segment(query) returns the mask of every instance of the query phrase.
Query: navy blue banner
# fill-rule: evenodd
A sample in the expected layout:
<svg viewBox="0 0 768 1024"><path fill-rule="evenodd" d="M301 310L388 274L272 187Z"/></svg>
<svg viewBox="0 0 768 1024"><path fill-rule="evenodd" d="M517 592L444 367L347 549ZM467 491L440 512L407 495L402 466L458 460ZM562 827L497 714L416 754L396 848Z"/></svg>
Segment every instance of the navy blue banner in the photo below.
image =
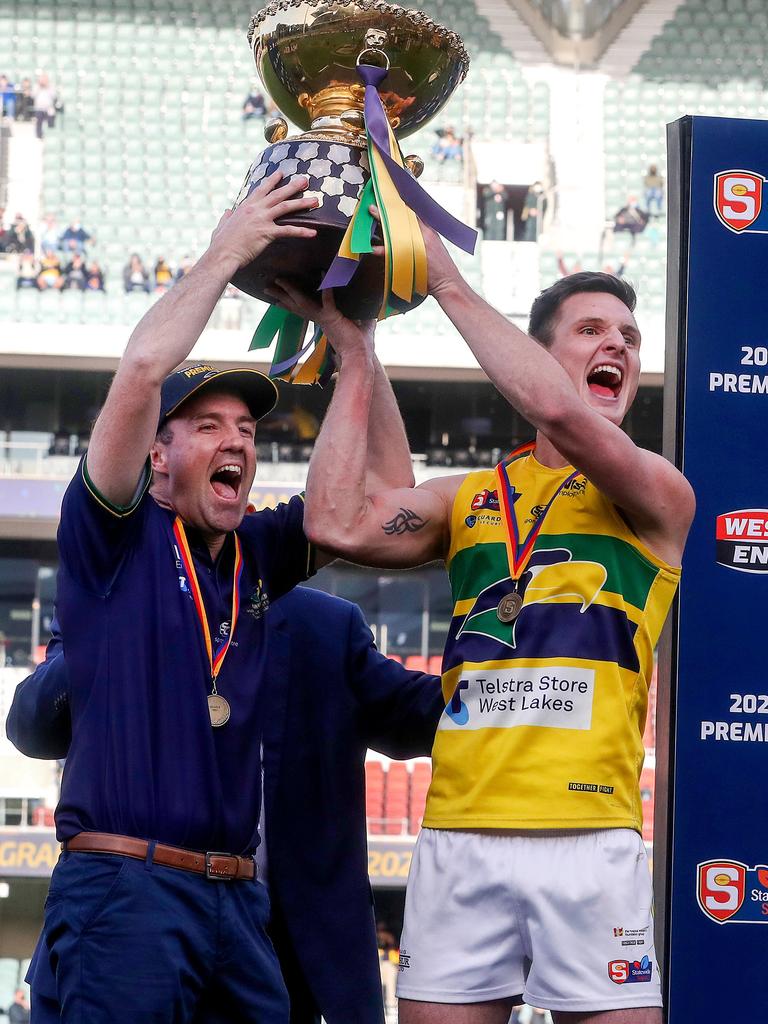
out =
<svg viewBox="0 0 768 1024"><path fill-rule="evenodd" d="M678 124L680 147L671 164L681 166L681 182L670 181L670 191L679 187L685 200L680 212L680 265L688 270L680 282L681 318L676 369L679 389L677 462L695 489L698 507L686 550L679 605L676 700L672 722L673 770L671 781L671 881L667 904L669 1016L671 1024L735 1020L756 1022L768 1019L768 817L764 784L768 747L768 460L765 437L768 427L768 314L765 289L768 260L768 122L697 117Z"/></svg>

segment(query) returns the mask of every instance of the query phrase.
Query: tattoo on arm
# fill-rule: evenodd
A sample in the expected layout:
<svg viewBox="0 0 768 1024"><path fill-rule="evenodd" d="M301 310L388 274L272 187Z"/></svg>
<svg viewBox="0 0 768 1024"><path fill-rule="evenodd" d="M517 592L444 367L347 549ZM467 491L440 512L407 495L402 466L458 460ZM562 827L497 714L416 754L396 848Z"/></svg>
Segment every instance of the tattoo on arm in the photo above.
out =
<svg viewBox="0 0 768 1024"><path fill-rule="evenodd" d="M387 535L400 535L410 532L416 532L422 529L429 523L429 519L424 519L413 511L402 507L398 513L393 519L381 525L383 530Z"/></svg>

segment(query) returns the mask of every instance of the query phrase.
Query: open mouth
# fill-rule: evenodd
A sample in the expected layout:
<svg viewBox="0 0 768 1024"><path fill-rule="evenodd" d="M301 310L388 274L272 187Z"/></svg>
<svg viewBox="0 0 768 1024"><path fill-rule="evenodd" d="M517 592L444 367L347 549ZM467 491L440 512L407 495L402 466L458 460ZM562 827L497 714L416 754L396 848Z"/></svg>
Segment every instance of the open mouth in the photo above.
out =
<svg viewBox="0 0 768 1024"><path fill-rule="evenodd" d="M621 391L623 376L622 371L617 367L606 364L601 364L593 369L587 376L587 383L590 393L602 398L613 399L617 398Z"/></svg>
<svg viewBox="0 0 768 1024"><path fill-rule="evenodd" d="M235 464L228 464L221 467L214 472L210 478L211 486L218 497L227 500L234 500L238 497L242 479L242 468Z"/></svg>

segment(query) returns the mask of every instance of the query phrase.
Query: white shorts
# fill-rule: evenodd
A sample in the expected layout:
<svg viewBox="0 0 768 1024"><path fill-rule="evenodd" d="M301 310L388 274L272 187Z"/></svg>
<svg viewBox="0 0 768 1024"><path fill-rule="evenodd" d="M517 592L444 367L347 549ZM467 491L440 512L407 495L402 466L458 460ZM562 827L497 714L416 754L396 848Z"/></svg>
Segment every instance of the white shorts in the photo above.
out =
<svg viewBox="0 0 768 1024"><path fill-rule="evenodd" d="M408 881L397 993L400 998L442 1003L474 1003L522 994L528 1004L547 1009L577 1012L662 1005L653 933L651 877L642 838L634 830L619 828L582 832L488 834L423 828L418 838Z"/></svg>

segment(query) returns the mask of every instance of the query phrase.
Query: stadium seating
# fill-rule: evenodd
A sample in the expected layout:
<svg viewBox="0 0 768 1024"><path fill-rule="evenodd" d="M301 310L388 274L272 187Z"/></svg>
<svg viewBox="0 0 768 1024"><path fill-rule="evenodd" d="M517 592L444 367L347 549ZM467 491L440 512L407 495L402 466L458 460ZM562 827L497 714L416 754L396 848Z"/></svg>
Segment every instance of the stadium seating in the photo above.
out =
<svg viewBox="0 0 768 1024"><path fill-rule="evenodd" d="M627 78L607 84L604 106L605 163L606 170L605 211L609 221L631 193L643 199L643 178L649 165L655 163L666 177L666 124L688 114L762 118L768 116L768 8L762 0L686 0L659 32ZM664 225L656 220L637 240L626 276L639 284L643 304L659 311L664 308L666 239ZM617 239L613 252L621 252L622 242Z"/></svg>
<svg viewBox="0 0 768 1024"><path fill-rule="evenodd" d="M367 761L365 766L366 782L366 811L369 835L398 835L418 833L423 817L427 791L431 780L431 766L423 761L414 762L410 770L406 764L401 762L391 762L386 770L379 761Z"/></svg>
<svg viewBox="0 0 768 1024"><path fill-rule="evenodd" d="M150 295L123 296L122 271L131 252L138 251L149 268L162 255L175 266L184 255L200 253L221 211L231 203L254 156L265 146L259 119L243 122L240 108L256 72L245 35L254 7L250 0L159 2L155 0L0 0L0 65L15 81L45 69L59 90L66 110L45 138L42 206L64 222L77 215L96 240L95 254L106 273L107 296L39 295L33 291L4 297L0 313L22 321L85 323L131 323L154 299ZM545 139L549 131L549 88L543 83L528 84L515 60L472 3L461 0L424 0L419 7L462 35L473 58L472 73L434 123L403 143L405 152L416 152L426 160L425 181L462 182L464 171L461 161L436 162L431 155L436 128L453 125L459 135L499 138L500 132L523 141ZM449 330L430 303L409 317L409 330ZM243 329L254 327L263 308L253 302L243 303ZM475 285L481 283L479 263L468 258L462 264Z"/></svg>

